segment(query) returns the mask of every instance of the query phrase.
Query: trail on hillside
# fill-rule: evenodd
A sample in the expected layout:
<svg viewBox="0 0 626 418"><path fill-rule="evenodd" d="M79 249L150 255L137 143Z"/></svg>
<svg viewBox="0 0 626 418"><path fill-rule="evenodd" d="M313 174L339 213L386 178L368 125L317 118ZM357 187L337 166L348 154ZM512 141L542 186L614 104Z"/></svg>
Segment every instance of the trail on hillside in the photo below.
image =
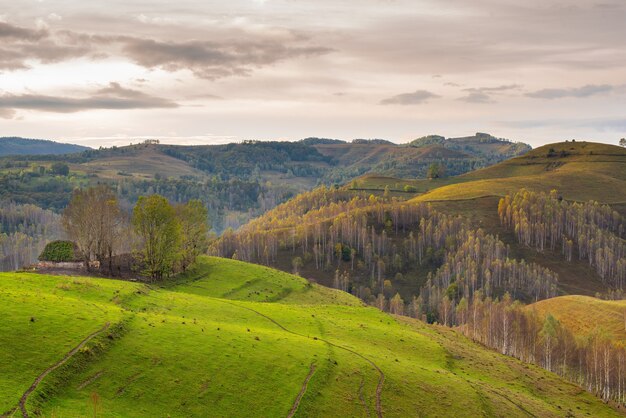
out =
<svg viewBox="0 0 626 418"><path fill-rule="evenodd" d="M306 377L302 387L290 411L289 410L288 418L292 418L297 410L301 400L307 390L308 384L313 375L315 371L316 367L313 362L310 367L310 371Z"/></svg>
<svg viewBox="0 0 626 418"><path fill-rule="evenodd" d="M370 359L362 354L349 348L336 344L323 338L317 337L312 338L312 337L297 333L288 329L272 318L250 307L244 306L223 299L215 298L213 299L227 304L251 311L252 312L263 317L273 323L281 329L291 334L305 338L315 339L337 348L351 353L361 358L370 364L379 374L379 379L376 390L376 410L378 418L382 418L383 414L382 403L381 399L382 391L385 379L385 375L378 365Z"/></svg>
<svg viewBox="0 0 626 418"><path fill-rule="evenodd" d="M67 362L72 357L87 343L92 339L109 328L110 324L107 322L103 327L89 335L84 339L75 347L71 350L58 362L48 368L36 378L32 385L26 390L20 399L19 404L20 409L24 418L28 418L28 414L26 408L26 404L29 396L35 391L38 386L48 374L55 370Z"/></svg>

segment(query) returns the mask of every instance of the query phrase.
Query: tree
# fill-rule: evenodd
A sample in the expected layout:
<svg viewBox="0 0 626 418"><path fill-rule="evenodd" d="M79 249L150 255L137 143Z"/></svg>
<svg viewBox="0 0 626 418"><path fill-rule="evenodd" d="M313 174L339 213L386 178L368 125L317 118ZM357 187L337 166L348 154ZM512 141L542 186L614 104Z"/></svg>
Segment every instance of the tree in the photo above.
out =
<svg viewBox="0 0 626 418"><path fill-rule="evenodd" d="M427 177L430 179L434 179L444 177L445 173L445 166L441 164L437 163L432 163L429 167L427 173Z"/></svg>
<svg viewBox="0 0 626 418"><path fill-rule="evenodd" d="M625 147L626 147L626 138L621 138L619 142L619 145Z"/></svg>
<svg viewBox="0 0 626 418"><path fill-rule="evenodd" d="M111 260L122 234L123 216L116 197L112 189L105 185L100 185L83 190L75 190L70 201L63 214L62 223L67 234L77 245L83 257L86 267L90 268L89 264L94 258L102 263L107 257Z"/></svg>
<svg viewBox="0 0 626 418"><path fill-rule="evenodd" d="M176 206L176 213L181 226L180 265L182 271L184 271L196 260L197 256L207 251L208 247L208 232L209 228L208 217L208 211L200 200L190 200L189 202Z"/></svg>
<svg viewBox="0 0 626 418"><path fill-rule="evenodd" d="M390 301L389 307L390 313L397 315L403 315L404 313L404 302L399 293L396 293L395 295Z"/></svg>
<svg viewBox="0 0 626 418"><path fill-rule="evenodd" d="M174 266L180 255L181 231L181 226L175 210L163 196L157 195L153 195L146 197L141 195L133 211L132 224L135 231L143 240L142 259L146 266L145 271L152 279L159 280L172 273Z"/></svg>
<svg viewBox="0 0 626 418"><path fill-rule="evenodd" d="M52 164L50 169L52 174L64 176L68 176L70 171L69 167L67 164L60 162L56 162Z"/></svg>

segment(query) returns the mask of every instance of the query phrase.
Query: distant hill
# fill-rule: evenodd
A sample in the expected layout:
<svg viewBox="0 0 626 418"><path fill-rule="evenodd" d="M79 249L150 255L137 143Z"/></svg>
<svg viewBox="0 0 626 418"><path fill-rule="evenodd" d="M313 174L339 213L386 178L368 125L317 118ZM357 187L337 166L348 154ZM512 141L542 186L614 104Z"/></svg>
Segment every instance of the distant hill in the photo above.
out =
<svg viewBox="0 0 626 418"><path fill-rule="evenodd" d="M489 134L479 132L473 136L454 138L447 138L437 135L430 135L416 139L410 142L408 146L419 148L435 145L454 150L463 152L478 157L496 156L509 158L521 155L533 149L527 144L519 142L514 142L501 138L497 138Z"/></svg>
<svg viewBox="0 0 626 418"><path fill-rule="evenodd" d="M70 155L25 155L0 162L7 169L0 173L0 198L21 203L29 203L59 211L67 204L71 191L79 185L107 182L116 187L121 198L133 204L139 195L157 192L175 202L199 198L207 205L214 228L218 233L229 227L235 228L281 203L320 184L341 185L365 174L370 174L417 179L425 178L429 167L435 163L445 166L446 175L450 176L485 167L508 158L510 142L497 140L492 141L493 154L477 155L436 145L421 147L394 144L383 140L356 140L350 143L341 140L321 138L309 138L296 142L262 141L249 141L220 145L186 146L166 145L153 142L94 150L82 148ZM55 176L50 166L56 162L69 163L71 175L64 177ZM35 165L37 170L24 177L22 173L25 169L32 170ZM498 144L507 151L500 154ZM58 146L65 144L43 143Z"/></svg>
<svg viewBox="0 0 626 418"><path fill-rule="evenodd" d="M21 155L54 155L75 153L91 149L84 146L55 142L55 141L36 139L31 139L16 137L0 137L0 156Z"/></svg>

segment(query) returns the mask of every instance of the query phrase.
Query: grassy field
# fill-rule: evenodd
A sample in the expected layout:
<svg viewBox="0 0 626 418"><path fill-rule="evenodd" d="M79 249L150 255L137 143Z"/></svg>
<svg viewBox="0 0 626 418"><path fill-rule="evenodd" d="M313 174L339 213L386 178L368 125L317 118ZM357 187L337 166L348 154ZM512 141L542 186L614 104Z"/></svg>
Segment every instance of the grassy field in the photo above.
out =
<svg viewBox="0 0 626 418"><path fill-rule="evenodd" d="M576 335L586 336L597 330L608 334L612 339L622 342L626 342L626 300L610 301L584 296L572 295L545 300L531 305L527 309L535 309L541 315L551 314Z"/></svg>
<svg viewBox="0 0 626 418"><path fill-rule="evenodd" d="M620 147L604 144L580 142L564 142L540 147L523 156L511 159L499 164L459 176L445 179L435 182L425 180L417 183L418 190L428 190L414 200L419 201L439 201L472 199L488 196L503 196L523 188L547 192L556 188L566 199L580 201L595 200L605 203L626 203L626 150Z"/></svg>
<svg viewBox="0 0 626 418"><path fill-rule="evenodd" d="M0 411L19 417L19 410L13 410L33 380L86 337L110 323L110 327L86 344L67 364L50 373L26 401L28 411L56 417L89 416L95 412L101 417L181 416L291 416L387 416L615 416L619 413L588 393L540 369L484 349L451 330L393 316L365 306L348 294L310 284L306 280L267 268L224 259L204 258L189 275L160 287L112 280L13 273L0 274L0 356L11 361L0 362Z"/></svg>

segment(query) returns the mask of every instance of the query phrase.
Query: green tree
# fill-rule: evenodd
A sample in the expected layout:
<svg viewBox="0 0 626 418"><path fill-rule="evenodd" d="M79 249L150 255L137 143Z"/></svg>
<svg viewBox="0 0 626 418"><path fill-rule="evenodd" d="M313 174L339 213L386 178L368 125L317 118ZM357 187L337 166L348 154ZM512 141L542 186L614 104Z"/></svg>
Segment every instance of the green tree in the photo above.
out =
<svg viewBox="0 0 626 418"><path fill-rule="evenodd" d="M69 167L67 164L60 162L56 162L52 164L50 169L52 174L64 176L68 176L70 171Z"/></svg>
<svg viewBox="0 0 626 418"><path fill-rule="evenodd" d="M173 272L174 266L180 255L181 239L181 226L175 210L163 196L157 195L151 195L147 197L141 195L133 211L132 224L135 231L143 240L142 258L145 265L145 273L155 280L159 280Z"/></svg>
<svg viewBox="0 0 626 418"><path fill-rule="evenodd" d="M445 174L445 166L441 164L437 163L432 163L429 167L427 173L427 177L430 179L442 178Z"/></svg>
<svg viewBox="0 0 626 418"><path fill-rule="evenodd" d="M626 138L621 138L619 142L619 145L625 147L626 147Z"/></svg>
<svg viewBox="0 0 626 418"><path fill-rule="evenodd" d="M181 226L180 265L182 271L184 271L193 263L199 255L206 252L208 248L208 234L209 228L208 215L208 211L200 200L190 200L188 203L176 206L176 213Z"/></svg>

